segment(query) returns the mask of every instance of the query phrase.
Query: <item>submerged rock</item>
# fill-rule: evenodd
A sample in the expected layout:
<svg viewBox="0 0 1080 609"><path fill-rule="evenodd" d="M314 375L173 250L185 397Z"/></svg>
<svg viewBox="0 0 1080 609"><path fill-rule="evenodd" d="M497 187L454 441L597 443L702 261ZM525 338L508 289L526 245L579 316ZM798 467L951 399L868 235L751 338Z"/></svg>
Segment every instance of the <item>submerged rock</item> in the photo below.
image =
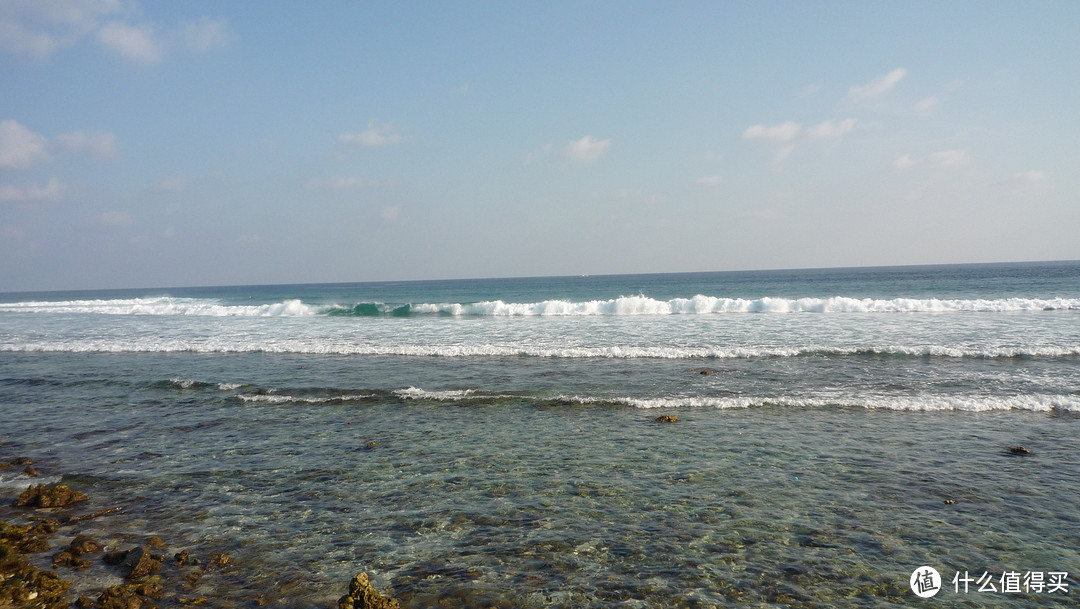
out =
<svg viewBox="0 0 1080 609"><path fill-rule="evenodd" d="M73 503L89 500L89 496L77 491L72 491L67 485L58 485L50 488L42 484L27 489L11 504L16 507L46 508L57 507L64 507Z"/></svg>
<svg viewBox="0 0 1080 609"><path fill-rule="evenodd" d="M678 417L675 415L663 415L656 418L655 421L661 423L674 423L678 422Z"/></svg>
<svg viewBox="0 0 1080 609"><path fill-rule="evenodd" d="M121 586L114 586L107 589L98 597L97 602L98 606L102 609L140 609L143 604L143 599L133 591Z"/></svg>
<svg viewBox="0 0 1080 609"><path fill-rule="evenodd" d="M68 547L55 555L52 562L54 568L58 566L67 566L76 569L84 569L90 566L91 562L82 558L83 555L93 553L101 550L102 546L87 536L80 535L71 541Z"/></svg>
<svg viewBox="0 0 1080 609"><path fill-rule="evenodd" d="M162 567L162 561L160 557L152 555L147 547L143 546L139 546L128 551L123 561L122 566L129 571L125 577L129 581L140 580L160 571Z"/></svg>
<svg viewBox="0 0 1080 609"><path fill-rule="evenodd" d="M400 609L400 603L395 599L385 597L378 593L370 583L366 573L360 573L354 577L350 584L349 593L338 600L338 609Z"/></svg>
<svg viewBox="0 0 1080 609"><path fill-rule="evenodd" d="M86 535L79 535L70 542L69 547L72 552L79 555L91 553L99 551L103 548L101 545Z"/></svg>
<svg viewBox="0 0 1080 609"><path fill-rule="evenodd" d="M1017 445L1008 448L1010 454L1015 455L1026 455L1031 454L1031 451L1025 447L1021 445Z"/></svg>

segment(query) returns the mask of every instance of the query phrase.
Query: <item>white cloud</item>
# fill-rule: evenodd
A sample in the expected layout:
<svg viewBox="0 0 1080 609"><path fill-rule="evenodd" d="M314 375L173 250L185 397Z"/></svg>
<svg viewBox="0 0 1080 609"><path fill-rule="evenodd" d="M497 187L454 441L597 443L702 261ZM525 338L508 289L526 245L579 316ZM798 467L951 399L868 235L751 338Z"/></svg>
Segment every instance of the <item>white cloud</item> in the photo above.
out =
<svg viewBox="0 0 1080 609"><path fill-rule="evenodd" d="M864 85L855 85L850 87L848 97L854 101L862 101L880 97L892 90L908 73L906 69L901 67L895 69L887 74L878 77Z"/></svg>
<svg viewBox="0 0 1080 609"><path fill-rule="evenodd" d="M1045 171L1041 170L1027 170L1029 171L1018 172L1015 176L1017 179L1034 183L1040 183L1044 182L1049 178L1049 174Z"/></svg>
<svg viewBox="0 0 1080 609"><path fill-rule="evenodd" d="M6 120L0 123L0 168L17 169L23 169L31 166L39 161L47 161L51 159L48 149L48 140L44 137L33 132L26 127L14 120Z"/></svg>
<svg viewBox="0 0 1080 609"><path fill-rule="evenodd" d="M197 53L205 53L228 45L232 38L226 20L207 17L177 25L164 24L160 27L150 23L133 21L142 12L137 0L0 0L0 46L13 53L44 59L89 37L95 38L100 45L122 58L144 65L153 65L161 62L169 51L179 49Z"/></svg>
<svg viewBox="0 0 1080 609"><path fill-rule="evenodd" d="M179 38L184 47L188 50L197 53L205 53L227 46L232 38L227 23L224 19L214 19L205 16L196 21L188 22L181 27L179 33Z"/></svg>
<svg viewBox="0 0 1080 609"><path fill-rule="evenodd" d="M164 42L160 41L153 27L147 24L129 25L123 23L115 22L100 28L97 33L98 42L107 49L126 59L145 65L159 64L164 56L165 48Z"/></svg>
<svg viewBox="0 0 1080 609"><path fill-rule="evenodd" d="M401 210L399 206L385 206L380 212L380 217L387 222L397 222L400 218L401 214Z"/></svg>
<svg viewBox="0 0 1080 609"><path fill-rule="evenodd" d="M697 184L707 186L715 186L721 184L723 180L721 176L717 175L712 175L710 176L704 176L697 179L696 182Z"/></svg>
<svg viewBox="0 0 1080 609"><path fill-rule="evenodd" d="M800 124L792 121L784 122L773 126L759 125L754 125L746 129L743 134L743 139L760 139L777 142L790 142L797 138L802 132L802 128Z"/></svg>
<svg viewBox="0 0 1080 609"><path fill-rule="evenodd" d="M793 152L794 148L794 144L789 144L779 147L773 157L773 163L778 165L784 161Z"/></svg>
<svg viewBox="0 0 1080 609"><path fill-rule="evenodd" d="M102 226L112 228L130 228L134 223L133 218L129 215L125 213L116 211L111 211L103 213L96 217L96 223Z"/></svg>
<svg viewBox="0 0 1080 609"><path fill-rule="evenodd" d="M41 203L53 203L61 201L67 188L65 184L53 176L44 186L34 184L23 187L8 185L0 185L0 203L32 204Z"/></svg>
<svg viewBox="0 0 1080 609"><path fill-rule="evenodd" d="M376 181L364 178L354 177L336 177L332 178L311 178L305 183L305 187L309 190L346 190L377 184Z"/></svg>
<svg viewBox="0 0 1080 609"><path fill-rule="evenodd" d="M924 158L914 157L909 154L903 154L894 161L893 166L895 170L902 171L926 163L942 168L951 168L963 166L971 162L971 157L969 153L965 148L939 151L931 154Z"/></svg>
<svg viewBox="0 0 1080 609"><path fill-rule="evenodd" d="M808 128L806 132L809 137L816 138L836 138L841 137L852 131L857 121L851 117L840 121L830 120L825 121L818 125Z"/></svg>
<svg viewBox="0 0 1080 609"><path fill-rule="evenodd" d="M366 147L383 147L401 143L406 140L405 136L398 132L390 122L381 124L372 119L365 130L360 132L347 132L338 137L340 142L351 144L357 144Z"/></svg>
<svg viewBox="0 0 1080 609"><path fill-rule="evenodd" d="M955 150L946 150L933 153L929 157L930 162L941 167L954 167L964 165L970 162L971 158L967 150L953 149Z"/></svg>
<svg viewBox="0 0 1080 609"><path fill-rule="evenodd" d="M915 114L919 116L927 116L933 113L939 103L939 99L935 96L931 96L917 102L914 107Z"/></svg>
<svg viewBox="0 0 1080 609"><path fill-rule="evenodd" d="M758 221L763 221L767 222L776 220L782 217L782 214L773 209L761 209L744 212L741 216L744 219Z"/></svg>
<svg viewBox="0 0 1080 609"><path fill-rule="evenodd" d="M165 178L160 182L156 186L158 190L166 192L180 192L186 190L188 186L188 180L181 176L170 176Z"/></svg>
<svg viewBox="0 0 1080 609"><path fill-rule="evenodd" d="M112 133L92 131L77 131L57 136L56 141L69 150L76 152L88 152L97 156L108 158L116 155L115 137Z"/></svg>
<svg viewBox="0 0 1080 609"><path fill-rule="evenodd" d="M126 3L120 0L4 0L0 5L0 44L12 53L44 58L59 50L73 45L98 27L98 18L129 12Z"/></svg>
<svg viewBox="0 0 1080 609"><path fill-rule="evenodd" d="M590 164L597 161L610 149L611 143L611 139L598 140L591 136L587 135L580 139L570 142L563 150L563 155L566 160L572 163L579 164Z"/></svg>
<svg viewBox="0 0 1080 609"><path fill-rule="evenodd" d="M893 166L895 170L900 171L907 169L914 166L920 162L909 154L903 154L894 161Z"/></svg>

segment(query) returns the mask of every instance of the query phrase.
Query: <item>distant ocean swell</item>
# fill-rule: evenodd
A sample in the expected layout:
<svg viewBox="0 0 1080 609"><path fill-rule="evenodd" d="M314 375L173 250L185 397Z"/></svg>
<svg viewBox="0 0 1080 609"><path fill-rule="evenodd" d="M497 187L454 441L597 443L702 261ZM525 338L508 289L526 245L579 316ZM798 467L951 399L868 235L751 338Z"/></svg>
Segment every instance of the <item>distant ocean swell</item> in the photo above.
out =
<svg viewBox="0 0 1080 609"><path fill-rule="evenodd" d="M163 315L259 317L286 317L319 315L351 317L410 316L591 316L680 315L735 313L950 313L954 312L991 313L1080 310L1080 298L924 299L899 298L887 299L853 298L841 296L826 298L762 298L756 299L726 298L698 295L693 297L658 300L643 296L620 297L615 299L582 301L549 300L531 303L508 303L500 300L471 303L361 303L349 305L314 305L295 300L256 305L223 304L214 300L164 297L103 300L42 301L0 304L0 312L19 313L138 315Z"/></svg>
<svg viewBox="0 0 1080 609"><path fill-rule="evenodd" d="M295 340L241 342L211 338L172 340L110 338L106 339L70 339L56 342L44 341L12 342L0 345L0 351L56 353L259 353L322 355L357 355L458 358L465 357L599 358L618 359L733 359L832 356L873 356L975 358L981 359L1026 357L1033 358L1080 357L1080 346L1009 346L899 345L864 347L778 346L691 347L641 346L553 347L487 344L418 345L326 343Z"/></svg>

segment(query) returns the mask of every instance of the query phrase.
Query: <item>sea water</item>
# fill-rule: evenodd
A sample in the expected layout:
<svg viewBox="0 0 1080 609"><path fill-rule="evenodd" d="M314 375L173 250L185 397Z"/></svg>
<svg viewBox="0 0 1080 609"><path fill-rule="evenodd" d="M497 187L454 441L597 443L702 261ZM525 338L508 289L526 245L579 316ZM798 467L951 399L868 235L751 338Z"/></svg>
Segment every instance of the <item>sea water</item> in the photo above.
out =
<svg viewBox="0 0 1080 609"><path fill-rule="evenodd" d="M1023 264L173 289L0 295L0 425L5 454L26 454L103 505L125 504L125 518L181 547L230 552L245 573L226 594L244 604L246 588L278 591L269 598L278 606L331 607L351 575L366 570L378 587L412 607L539 607L910 606L1075 606L1080 582L1080 263ZM931 600L918 599L908 579L922 565L939 570L942 590ZM0 494L11 497L36 480L0 471ZM661 414L677 415L678 423L656 423Z"/></svg>

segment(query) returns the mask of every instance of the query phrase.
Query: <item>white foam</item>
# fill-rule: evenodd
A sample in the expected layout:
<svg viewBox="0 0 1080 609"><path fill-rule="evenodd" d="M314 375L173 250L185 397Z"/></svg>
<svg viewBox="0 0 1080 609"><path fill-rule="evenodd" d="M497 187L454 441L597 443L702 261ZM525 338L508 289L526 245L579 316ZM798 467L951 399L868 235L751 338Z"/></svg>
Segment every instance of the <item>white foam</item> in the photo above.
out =
<svg viewBox="0 0 1080 609"><path fill-rule="evenodd" d="M46 476L32 477L21 474L15 474L15 475L0 473L0 488L13 489L21 491L27 488L41 484L51 485L61 481L61 476Z"/></svg>
<svg viewBox="0 0 1080 609"><path fill-rule="evenodd" d="M163 315L268 317L273 316L303 316L316 314L318 309L305 305L299 300L286 300L281 302L257 305L224 305L212 300L185 298L156 297L144 298L104 300L40 301L13 303L0 303L0 312L62 314L146 315Z"/></svg>
<svg viewBox="0 0 1080 609"><path fill-rule="evenodd" d="M756 299L727 298L699 295L689 298L658 300L642 295L605 300L580 301L552 300L530 303L509 303L499 300L470 303L425 303L409 305L410 314L513 317L518 316L605 316L690 315L736 313L953 313L961 312L991 313L1080 310L1080 299L1060 298L952 299L923 299L901 298L888 299L852 298L843 296L793 299L768 297ZM348 309L341 305L313 306L294 299L259 305L226 305L214 300L188 298L156 297L106 300L39 301L15 303L0 303L0 312L67 314L243 316L252 317L309 316ZM388 305L379 305L384 313L396 307Z"/></svg>
<svg viewBox="0 0 1080 609"><path fill-rule="evenodd" d="M406 389L396 390L393 393L404 399L415 399L443 401L455 401L467 398L475 391L471 389L459 390L431 391L427 391L420 388L410 386Z"/></svg>
<svg viewBox="0 0 1080 609"><path fill-rule="evenodd" d="M1072 395L961 396L851 396L817 397L780 396L770 397L717 397L621 398L613 401L640 408L699 408L708 407L721 409L778 406L806 408L843 407L904 411L962 411L975 412L1012 410L1046 412L1053 410L1080 412L1080 396Z"/></svg>
<svg viewBox="0 0 1080 609"><path fill-rule="evenodd" d="M794 357L807 355L840 356L864 354L966 358L1061 357L1080 356L1080 345L987 346L939 345L826 346L646 346L618 345L589 347L581 346L559 347L481 343L468 344L398 344L307 341L303 340L286 340L275 342L245 339L229 340L196 340L116 339L83 339L60 341L33 341L0 343L0 351L25 352L191 353L260 353L334 355L364 355L426 357L500 357L649 359L736 359ZM174 379L181 388L190 381ZM223 391L237 388L219 385Z"/></svg>

